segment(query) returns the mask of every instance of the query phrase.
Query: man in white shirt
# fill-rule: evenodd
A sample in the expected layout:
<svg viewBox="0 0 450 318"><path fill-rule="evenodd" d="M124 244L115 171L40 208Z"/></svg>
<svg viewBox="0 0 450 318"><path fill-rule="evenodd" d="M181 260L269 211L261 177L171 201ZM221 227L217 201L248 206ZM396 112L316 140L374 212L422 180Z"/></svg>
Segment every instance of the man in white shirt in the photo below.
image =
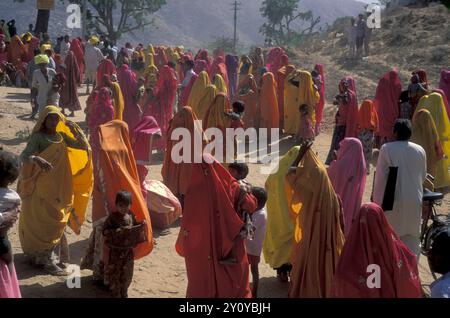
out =
<svg viewBox="0 0 450 318"><path fill-rule="evenodd" d="M48 67L49 59L47 55L43 54L35 56L35 63L40 69L35 70L33 74L31 96L31 102L33 106L33 112L30 118L34 118L36 114L44 109L47 105L49 91L53 88L53 80L56 75L56 71ZM35 102L38 105L34 105Z"/></svg>
<svg viewBox="0 0 450 318"><path fill-rule="evenodd" d="M70 37L67 35L65 35L64 39L61 44L60 54L63 61L64 61L70 49Z"/></svg>
<svg viewBox="0 0 450 318"><path fill-rule="evenodd" d="M384 144L379 153L377 165L374 189L374 202L382 207L390 167L398 167L398 171L395 190L394 202L392 211L385 211L387 219L394 230L400 238L410 250L418 256L420 255L420 236L422 216L422 208L423 186L427 174L426 159L426 153L422 147L409 141L412 131L411 121L405 119L400 119L395 123L394 130L397 141Z"/></svg>
<svg viewBox="0 0 450 318"><path fill-rule="evenodd" d="M93 88L95 88L96 82L97 69L99 64L105 58L101 51L98 47L99 41L97 37L93 35L86 46L85 55L85 62L86 70L85 72L87 88L86 94L90 94L89 85L92 84Z"/></svg>

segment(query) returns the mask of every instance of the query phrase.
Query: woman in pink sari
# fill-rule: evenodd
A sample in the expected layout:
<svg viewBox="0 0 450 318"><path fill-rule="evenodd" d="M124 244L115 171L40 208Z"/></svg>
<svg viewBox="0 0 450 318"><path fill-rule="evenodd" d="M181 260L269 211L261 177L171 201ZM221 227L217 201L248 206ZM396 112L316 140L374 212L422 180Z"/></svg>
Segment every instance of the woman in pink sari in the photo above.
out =
<svg viewBox="0 0 450 318"><path fill-rule="evenodd" d="M172 107L175 99L178 86L178 83L175 72L173 69L166 65L160 71L159 77L155 91L155 96L144 115L147 116L153 116L156 120L161 130L163 136L162 141L166 140L166 135L169 128L169 123L173 116L173 112ZM165 144L158 144L158 149L165 149Z"/></svg>
<svg viewBox="0 0 450 318"><path fill-rule="evenodd" d="M268 71L273 73L276 74L281 67L281 61L282 63L281 57L286 54L285 53L283 49L279 47L275 47L270 50L267 57L267 63L266 67Z"/></svg>
<svg viewBox="0 0 450 318"><path fill-rule="evenodd" d="M339 150L337 154L337 159L331 163L328 169L328 174L336 194L340 196L343 205L344 233L347 238L351 229L351 225L356 217L361 205L366 183L366 167L362 144L357 138L345 138L340 144Z"/></svg>
<svg viewBox="0 0 450 318"><path fill-rule="evenodd" d="M354 223L347 237L333 280L331 291L332 297L343 298L418 298L422 296L417 262L416 258L398 237L388 222L382 209L373 203L363 205L355 217ZM379 278L380 286L374 288L367 283L373 281L373 270L369 266L375 264L379 266Z"/></svg>
<svg viewBox="0 0 450 318"><path fill-rule="evenodd" d="M145 199L147 198L147 191L145 186L145 182L148 172L147 166L151 165L152 151L156 144L160 142L162 134L157 122L153 117L144 115L141 121L132 132L132 137L131 141L136 164L142 192Z"/></svg>
<svg viewBox="0 0 450 318"><path fill-rule="evenodd" d="M325 84L324 69L322 64L316 64L314 69L318 74L319 75L315 78L313 77L314 84L316 85L319 90L320 98L319 102L316 107L316 113L315 111L316 119L316 126L315 128L317 136L320 132L320 126L322 122L323 118L323 112L325 105Z"/></svg>
<svg viewBox="0 0 450 318"><path fill-rule="evenodd" d="M206 67L207 68L203 70L206 71L208 74L210 71L210 69L212 65L212 61L211 58L210 58L207 50L203 49L202 51L201 49L195 58L195 62L198 62L196 61L201 60L205 62ZM198 74L201 72L195 72Z"/></svg>
<svg viewBox="0 0 450 318"><path fill-rule="evenodd" d="M394 124L400 115L398 102L402 91L402 85L397 70L394 69L383 76L379 81L374 102L379 119L379 129L377 135L379 139L378 143L380 147L386 142L394 141Z"/></svg>
<svg viewBox="0 0 450 318"><path fill-rule="evenodd" d="M74 53L79 70L80 76L80 83L84 82L83 81L84 72L85 68L84 61L84 50L83 46L81 42L78 38L75 38L71 41L70 50Z"/></svg>
<svg viewBox="0 0 450 318"><path fill-rule="evenodd" d="M227 68L225 62L225 58L222 56L218 56L214 61L211 67L209 75L210 75L210 79L213 79L216 74L221 75L228 89L229 83Z"/></svg>
<svg viewBox="0 0 450 318"><path fill-rule="evenodd" d="M119 68L117 76L122 92L124 99L125 104L123 116L123 120L128 124L130 135L133 130L141 120L142 111L140 107L136 98L136 94L138 86L136 75L129 66L129 60L125 58L123 65Z"/></svg>

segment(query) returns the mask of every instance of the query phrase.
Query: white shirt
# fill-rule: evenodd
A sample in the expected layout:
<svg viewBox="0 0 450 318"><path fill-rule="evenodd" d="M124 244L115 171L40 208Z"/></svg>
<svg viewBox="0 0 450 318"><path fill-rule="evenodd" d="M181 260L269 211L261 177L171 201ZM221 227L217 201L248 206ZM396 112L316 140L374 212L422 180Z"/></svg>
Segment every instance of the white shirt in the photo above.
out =
<svg viewBox="0 0 450 318"><path fill-rule="evenodd" d="M48 99L48 94L52 86L52 82L56 74L56 70L49 68L47 68L48 72L48 81L42 73L40 69L36 70L33 74L32 84L32 88L36 88L38 92L37 97L37 101L39 112L44 109L47 105Z"/></svg>
<svg viewBox="0 0 450 318"><path fill-rule="evenodd" d="M423 186L427 173L426 160L426 153L422 147L411 142L405 141L397 141L383 145L380 151L377 165L374 189L374 202L381 206L383 201L389 171L389 167L398 167L398 171L393 211L384 211L387 218L394 231L400 236L411 235L415 237L420 237L422 208Z"/></svg>
<svg viewBox="0 0 450 318"><path fill-rule="evenodd" d="M187 71L184 78L182 83L180 87L180 88L184 88L187 87L191 79L196 73L191 69Z"/></svg>
<svg viewBox="0 0 450 318"><path fill-rule="evenodd" d="M262 251L266 231L267 215L266 209L265 207L260 210L256 211L252 214L252 221L255 228L255 235L253 240L246 240L246 249L248 254L255 256L260 256Z"/></svg>
<svg viewBox="0 0 450 318"><path fill-rule="evenodd" d="M15 209L17 213L17 208L19 207L21 203L21 199L17 192L16 191L5 188L0 188L0 226L2 223L2 219L1 214L8 211L9 212L14 212Z"/></svg>
<svg viewBox="0 0 450 318"><path fill-rule="evenodd" d="M97 70L99 64L104 58L103 54L99 48L90 44L86 44L85 57L85 64L87 69L92 70Z"/></svg>

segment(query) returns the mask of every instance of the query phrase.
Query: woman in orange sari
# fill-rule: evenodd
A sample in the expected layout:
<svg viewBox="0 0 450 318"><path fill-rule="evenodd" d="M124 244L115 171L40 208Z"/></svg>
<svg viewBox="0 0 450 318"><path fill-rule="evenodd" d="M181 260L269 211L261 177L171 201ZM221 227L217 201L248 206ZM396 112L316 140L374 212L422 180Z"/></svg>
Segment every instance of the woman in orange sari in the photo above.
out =
<svg viewBox="0 0 450 318"><path fill-rule="evenodd" d="M295 241L291 257L293 267L291 273L291 285L289 291L289 298L321 298L330 296L333 275L338 264L339 257L344 244L344 236L341 225L342 219L340 203L328 176L326 168L308 144L301 147L299 154L286 178L286 190L289 208L295 224L294 237Z"/></svg>
<svg viewBox="0 0 450 318"><path fill-rule="evenodd" d="M260 124L258 128L265 128L269 129L274 128L279 128L279 110L277 98L276 93L276 84L272 73L269 72L263 75L262 84L259 96Z"/></svg>
<svg viewBox="0 0 450 318"><path fill-rule="evenodd" d="M26 48L22 41L18 35L15 35L15 36L11 38L11 41L8 47L8 59L10 63L17 67L22 61L26 59L27 53Z"/></svg>
<svg viewBox="0 0 450 318"><path fill-rule="evenodd" d="M258 103L258 90L256 81L253 75L250 74L246 76L246 78L241 80L239 84L238 90L238 94L237 99L241 101L245 104L245 109L243 121L246 128L256 128L259 126Z"/></svg>
<svg viewBox="0 0 450 318"><path fill-rule="evenodd" d="M288 75L294 71L296 66L292 65L286 65L279 69L280 70L276 73L277 93L279 110L280 124L279 128L284 128L284 97L285 81Z"/></svg>

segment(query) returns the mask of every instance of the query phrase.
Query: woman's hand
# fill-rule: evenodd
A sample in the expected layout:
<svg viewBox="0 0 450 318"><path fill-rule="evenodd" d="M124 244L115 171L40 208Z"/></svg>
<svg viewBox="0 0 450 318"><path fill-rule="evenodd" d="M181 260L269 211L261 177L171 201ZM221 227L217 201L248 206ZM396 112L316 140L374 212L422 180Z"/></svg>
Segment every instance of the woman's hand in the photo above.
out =
<svg viewBox="0 0 450 318"><path fill-rule="evenodd" d="M53 169L53 165L44 159L38 156L34 156L31 158L33 162L37 164L41 169L47 172Z"/></svg>

